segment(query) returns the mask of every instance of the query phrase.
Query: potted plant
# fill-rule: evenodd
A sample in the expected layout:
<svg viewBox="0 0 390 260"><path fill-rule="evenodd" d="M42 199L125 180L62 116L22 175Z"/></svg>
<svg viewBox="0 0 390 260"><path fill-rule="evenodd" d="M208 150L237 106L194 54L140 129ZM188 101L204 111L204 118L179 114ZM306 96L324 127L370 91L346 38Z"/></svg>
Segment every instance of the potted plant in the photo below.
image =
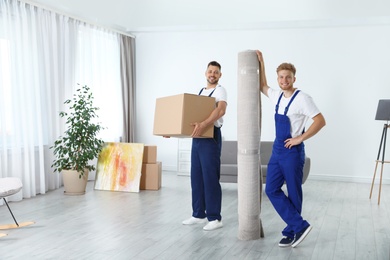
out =
<svg viewBox="0 0 390 260"><path fill-rule="evenodd" d="M63 176L65 194L71 195L84 194L88 178L88 172L95 170L95 166L90 161L97 158L105 141L97 138L97 134L104 128L100 124L95 122L97 117L96 111L100 108L94 107L93 102L94 98L88 86L84 85L77 89L72 99L68 99L63 103L69 106L69 112L59 112L60 118L66 118L66 130L63 135L58 138L50 148L53 149L55 158L52 165L54 172L61 172Z"/></svg>

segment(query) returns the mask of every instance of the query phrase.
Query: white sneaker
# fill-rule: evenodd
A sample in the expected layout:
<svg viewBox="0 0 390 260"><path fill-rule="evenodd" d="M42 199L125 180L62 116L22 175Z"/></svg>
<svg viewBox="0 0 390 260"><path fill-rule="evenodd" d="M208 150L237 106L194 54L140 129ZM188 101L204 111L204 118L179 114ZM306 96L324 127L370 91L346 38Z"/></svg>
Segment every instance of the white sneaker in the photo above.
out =
<svg viewBox="0 0 390 260"><path fill-rule="evenodd" d="M223 226L222 221L216 220L212 221L210 221L207 225L203 227L203 230L207 231L211 231L216 229L224 227Z"/></svg>
<svg viewBox="0 0 390 260"><path fill-rule="evenodd" d="M182 224L185 225L201 224L206 223L206 218L198 218L192 217L188 219L183 221Z"/></svg>

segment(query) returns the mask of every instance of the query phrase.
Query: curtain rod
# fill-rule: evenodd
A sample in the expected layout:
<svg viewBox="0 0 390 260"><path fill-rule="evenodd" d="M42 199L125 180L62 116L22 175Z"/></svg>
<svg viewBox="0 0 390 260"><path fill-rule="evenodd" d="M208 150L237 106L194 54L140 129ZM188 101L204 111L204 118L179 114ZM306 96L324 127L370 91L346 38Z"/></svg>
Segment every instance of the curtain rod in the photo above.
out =
<svg viewBox="0 0 390 260"><path fill-rule="evenodd" d="M57 13L57 14L66 16L75 20L85 23L95 26L112 31L129 37L134 38L135 38L135 36L131 34L125 32L109 27L100 25L90 21L87 21L78 17L76 17L67 13L65 13L62 11L56 10L46 5L41 4L27 0L17 0L17 1L26 3L27 4L40 8L53 12Z"/></svg>

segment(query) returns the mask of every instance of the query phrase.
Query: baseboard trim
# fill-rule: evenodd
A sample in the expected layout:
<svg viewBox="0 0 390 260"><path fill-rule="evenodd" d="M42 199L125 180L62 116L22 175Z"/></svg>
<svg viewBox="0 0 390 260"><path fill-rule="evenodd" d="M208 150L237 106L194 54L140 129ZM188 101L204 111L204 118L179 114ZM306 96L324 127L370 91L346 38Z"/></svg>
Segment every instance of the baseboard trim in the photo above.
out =
<svg viewBox="0 0 390 260"><path fill-rule="evenodd" d="M372 177L366 177L346 176L339 176L331 175L333 176L325 175L319 175L309 174L308 179L309 180L328 181L348 182L361 183L372 183ZM382 178L382 184L390 184L390 179L386 178ZM375 184L379 184L379 176L376 176Z"/></svg>
<svg viewBox="0 0 390 260"><path fill-rule="evenodd" d="M329 175L321 175L309 174L308 179L306 180L325 181L332 181L343 182L364 183L371 183L372 181L372 177L361 177L351 176ZM166 166L162 165L162 170L168 172L174 172L178 175L184 176L191 175L188 173L186 174L181 172L177 172L177 166L170 165ZM388 178L383 178L382 180L382 184L390 184L390 179ZM375 184L379 184L379 174L377 174L375 182Z"/></svg>
<svg viewBox="0 0 390 260"><path fill-rule="evenodd" d="M162 171L175 172L177 172L177 166L172 166L174 165L168 166L170 165L164 165L163 163L162 167Z"/></svg>

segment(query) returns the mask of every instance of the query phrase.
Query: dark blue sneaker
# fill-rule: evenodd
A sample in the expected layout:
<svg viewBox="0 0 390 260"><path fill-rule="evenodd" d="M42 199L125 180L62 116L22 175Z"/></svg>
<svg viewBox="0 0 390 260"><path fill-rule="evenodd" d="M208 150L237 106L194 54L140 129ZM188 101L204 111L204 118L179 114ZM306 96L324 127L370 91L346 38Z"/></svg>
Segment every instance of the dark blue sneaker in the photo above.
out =
<svg viewBox="0 0 390 260"><path fill-rule="evenodd" d="M294 247L298 246L305 238L308 235L312 228L313 227L309 225L309 226L305 228L305 229L300 232L296 234L295 235L295 239L291 246Z"/></svg>
<svg viewBox="0 0 390 260"><path fill-rule="evenodd" d="M288 247L292 245L294 241L294 238L286 237L288 236L282 236L284 237L280 240L279 245L281 247Z"/></svg>

